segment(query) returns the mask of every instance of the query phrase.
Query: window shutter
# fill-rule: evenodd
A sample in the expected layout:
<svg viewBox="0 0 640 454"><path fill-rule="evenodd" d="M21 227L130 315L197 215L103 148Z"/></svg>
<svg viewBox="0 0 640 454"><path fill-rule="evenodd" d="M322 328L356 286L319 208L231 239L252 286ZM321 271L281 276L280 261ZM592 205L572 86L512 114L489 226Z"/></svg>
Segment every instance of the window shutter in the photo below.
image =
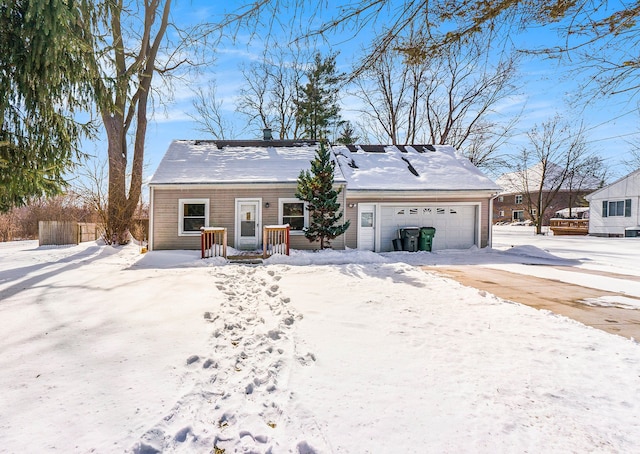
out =
<svg viewBox="0 0 640 454"><path fill-rule="evenodd" d="M602 217L607 217L608 215L608 201L603 201L602 204Z"/></svg>
<svg viewBox="0 0 640 454"><path fill-rule="evenodd" d="M631 199L626 199L625 202L624 216L627 217L631 217Z"/></svg>

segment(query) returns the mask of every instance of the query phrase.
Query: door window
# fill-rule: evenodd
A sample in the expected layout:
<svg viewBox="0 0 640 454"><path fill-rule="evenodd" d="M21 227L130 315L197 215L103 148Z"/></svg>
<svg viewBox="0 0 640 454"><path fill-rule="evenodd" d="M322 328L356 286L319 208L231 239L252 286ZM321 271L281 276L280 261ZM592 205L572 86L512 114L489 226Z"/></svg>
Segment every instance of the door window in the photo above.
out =
<svg viewBox="0 0 640 454"><path fill-rule="evenodd" d="M362 212L361 215L361 227L373 227L373 213L371 212Z"/></svg>
<svg viewBox="0 0 640 454"><path fill-rule="evenodd" d="M252 237L256 235L256 206L247 204L241 204L240 208L241 216L240 234L243 236Z"/></svg>

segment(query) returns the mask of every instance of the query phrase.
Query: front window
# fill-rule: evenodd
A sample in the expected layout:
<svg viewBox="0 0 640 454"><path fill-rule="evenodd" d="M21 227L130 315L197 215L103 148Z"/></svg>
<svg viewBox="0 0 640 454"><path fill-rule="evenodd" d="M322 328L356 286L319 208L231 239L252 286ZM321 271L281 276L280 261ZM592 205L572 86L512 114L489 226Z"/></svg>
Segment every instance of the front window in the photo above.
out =
<svg viewBox="0 0 640 454"><path fill-rule="evenodd" d="M180 236L187 236L200 234L200 228L203 227L208 226L209 220L209 199L179 199L179 223L178 230Z"/></svg>
<svg viewBox="0 0 640 454"><path fill-rule="evenodd" d="M523 196L521 195L515 195L515 204L522 204L523 200Z"/></svg>
<svg viewBox="0 0 640 454"><path fill-rule="evenodd" d="M291 232L302 232L305 227L308 227L308 210L305 209L305 203L297 199L280 199L280 220L281 224L289 224Z"/></svg>
<svg viewBox="0 0 640 454"><path fill-rule="evenodd" d="M522 210L517 210L513 211L513 221L524 221L524 211Z"/></svg>

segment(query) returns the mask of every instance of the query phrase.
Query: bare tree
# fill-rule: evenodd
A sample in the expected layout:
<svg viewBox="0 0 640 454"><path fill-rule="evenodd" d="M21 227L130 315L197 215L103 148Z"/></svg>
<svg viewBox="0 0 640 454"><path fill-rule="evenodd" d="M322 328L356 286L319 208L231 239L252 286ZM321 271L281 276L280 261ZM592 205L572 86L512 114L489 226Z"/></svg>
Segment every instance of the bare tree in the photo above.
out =
<svg viewBox="0 0 640 454"><path fill-rule="evenodd" d="M453 46L444 53L427 61L416 61L396 52L386 52L356 80L357 87L356 96L362 100L365 106L361 113L394 144L411 143L421 140L436 144L450 144L464 152L475 165L486 167L492 166L497 151L509 137L517 118L511 118L507 124L499 124L494 109L498 102L515 92L516 57L510 55L493 64L489 60L490 36L484 40L474 39L464 45ZM400 42L399 47L406 47L407 43L420 38L411 37Z"/></svg>
<svg viewBox="0 0 640 454"><path fill-rule="evenodd" d="M142 2L126 2L122 0L101 0L93 11L81 7L83 14L79 20L83 29L83 45L86 50L86 62L91 72L96 107L105 130L108 144L108 200L107 241L122 244L129 241L129 229L134 212L140 200L148 113L154 87L153 80L156 75L165 81L179 68L191 64L194 49L205 44L203 33L209 33L206 27L196 26L189 29L179 28L171 20L172 0L146 0ZM171 27L172 33L166 33Z"/></svg>
<svg viewBox="0 0 640 454"><path fill-rule="evenodd" d="M294 139L299 138L300 128L297 121L294 101L298 96L297 89L305 75L305 69L312 54L306 49L294 43L290 46L283 46L275 42L264 50L261 61L252 63L241 68L241 72L244 80L243 86L240 91L237 103L237 110L248 118L248 123L253 129L260 130L267 128L271 128L279 133L281 139Z"/></svg>
<svg viewBox="0 0 640 454"><path fill-rule="evenodd" d="M84 205L90 207L92 211L96 213L98 230L103 233L103 238L108 245L110 241L106 232L106 227L108 223L108 192L109 194L108 179L109 172L107 161L93 160L83 164L79 171L79 177L74 185L74 190L82 201Z"/></svg>
<svg viewBox="0 0 640 454"><path fill-rule="evenodd" d="M196 90L193 105L196 110L197 115L189 115L195 121L198 126L198 130L204 133L209 134L216 139L229 139L235 137L235 128L232 122L228 121L227 117L223 114L223 101L217 99L217 89L215 81L211 81L206 90L201 87Z"/></svg>
<svg viewBox="0 0 640 454"><path fill-rule="evenodd" d="M422 85L423 80L416 81L410 75L423 72L423 68L418 68L414 65L407 69L397 54L387 53L360 77L355 81L357 89L353 94L363 102L364 106L359 113L375 126L373 130L379 130L390 144L400 144L409 143L409 128L415 138L417 122L411 123L412 116L418 116L418 106L412 102L411 91L419 90ZM410 107L416 107L413 112ZM423 79L419 75L417 79Z"/></svg>
<svg viewBox="0 0 640 454"><path fill-rule="evenodd" d="M529 144L521 148L519 155L515 157L514 170L508 177L508 184L517 192L523 194L525 203L536 228L536 233L541 235L544 218L561 190L569 192L569 197L580 190L597 188L599 181L600 171L596 166L602 160L587 151L583 126L575 127L562 122L557 116L539 126L535 126L527 134Z"/></svg>

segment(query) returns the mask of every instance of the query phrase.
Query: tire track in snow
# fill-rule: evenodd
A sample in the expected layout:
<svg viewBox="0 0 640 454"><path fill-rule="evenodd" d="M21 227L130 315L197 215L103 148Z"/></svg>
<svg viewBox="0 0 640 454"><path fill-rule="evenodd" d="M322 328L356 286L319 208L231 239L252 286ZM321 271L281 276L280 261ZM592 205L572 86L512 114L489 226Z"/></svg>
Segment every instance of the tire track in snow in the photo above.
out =
<svg viewBox="0 0 640 454"><path fill-rule="evenodd" d="M306 366L312 365L316 358L311 352L296 358L295 323L303 317L289 305L290 299L282 294L278 285L281 276L268 268L237 265L217 268L212 273L217 289L226 296L218 313L204 313L204 319L212 325L210 350L206 355L194 354L186 359L187 378L194 381L190 391L181 397L169 413L155 426L144 434L132 450L134 454L150 454L162 452L246 452L259 453L298 452L308 454L328 451L318 435L317 425L309 429L308 422L310 416L296 406L288 386L289 376L295 361Z"/></svg>

